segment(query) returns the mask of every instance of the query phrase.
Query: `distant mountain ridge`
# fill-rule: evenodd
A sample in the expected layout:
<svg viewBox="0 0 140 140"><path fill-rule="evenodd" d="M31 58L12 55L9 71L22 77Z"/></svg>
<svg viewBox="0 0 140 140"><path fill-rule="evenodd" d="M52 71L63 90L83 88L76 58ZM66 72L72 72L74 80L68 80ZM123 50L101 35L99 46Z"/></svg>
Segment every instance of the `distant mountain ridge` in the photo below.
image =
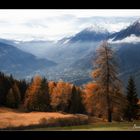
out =
<svg viewBox="0 0 140 140"><path fill-rule="evenodd" d="M118 32L112 34L112 36L111 34L109 38L112 38L114 40L112 41L121 40L132 35L134 35L140 37L140 20L135 21L133 24L132 24L126 28Z"/></svg>
<svg viewBox="0 0 140 140"><path fill-rule="evenodd" d="M93 30L95 29L90 27L88 28L87 28L78 33L70 39L70 42L83 41L100 41L106 39L107 39L108 35L109 37L109 32L105 30L97 30L99 31L95 30Z"/></svg>
<svg viewBox="0 0 140 140"><path fill-rule="evenodd" d="M23 51L11 45L4 43L0 42L0 71L7 72L5 73L10 73L16 75L23 77L23 75L26 76L38 71L40 71L42 69L47 69L45 68L50 67L56 65L56 63L50 60L44 59L39 59L35 56L29 53Z"/></svg>

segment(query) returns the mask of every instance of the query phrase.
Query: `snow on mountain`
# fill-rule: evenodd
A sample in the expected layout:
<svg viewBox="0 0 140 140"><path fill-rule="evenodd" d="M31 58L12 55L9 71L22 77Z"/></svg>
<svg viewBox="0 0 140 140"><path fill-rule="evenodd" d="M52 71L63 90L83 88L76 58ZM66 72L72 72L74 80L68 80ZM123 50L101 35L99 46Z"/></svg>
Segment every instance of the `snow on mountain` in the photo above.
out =
<svg viewBox="0 0 140 140"><path fill-rule="evenodd" d="M122 42L127 41L127 42L134 41L132 42L137 41L135 42L140 41L138 40L140 39L135 37L140 37L140 20L138 20L136 21L131 24L126 28L121 30L121 31L114 33L111 35L110 34L110 39L112 39L112 41L118 41L122 40Z"/></svg>
<svg viewBox="0 0 140 140"><path fill-rule="evenodd" d="M92 26L87 28L86 28L78 33L70 39L70 42L75 42L80 41L84 42L82 41L86 42L87 40L87 42L94 41L99 41L103 40L107 38L109 34L109 32L103 28L97 27L99 28L95 28Z"/></svg>
<svg viewBox="0 0 140 140"><path fill-rule="evenodd" d="M103 33L105 33L109 31L105 28L103 27L105 26L99 26L95 24L94 24L91 26L86 28L85 30L89 31L90 32Z"/></svg>

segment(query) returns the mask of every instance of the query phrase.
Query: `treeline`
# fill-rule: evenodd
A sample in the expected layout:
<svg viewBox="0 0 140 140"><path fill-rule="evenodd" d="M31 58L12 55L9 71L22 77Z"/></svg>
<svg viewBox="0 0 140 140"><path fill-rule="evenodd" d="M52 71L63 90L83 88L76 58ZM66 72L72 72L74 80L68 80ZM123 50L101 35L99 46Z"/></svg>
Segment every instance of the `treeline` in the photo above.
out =
<svg viewBox="0 0 140 140"><path fill-rule="evenodd" d="M56 82L52 81L48 82L46 78L42 78L41 76L37 75L28 83L24 80L19 81L15 79L11 76L7 76L3 74L5 73L0 73L0 104L1 106L5 106L13 108L21 108L26 110L24 111L47 111L45 112L51 111L60 111L70 113L86 113L85 109L82 103L82 90L78 87L72 84L63 82L63 81Z"/></svg>
<svg viewBox="0 0 140 140"><path fill-rule="evenodd" d="M1 72L0 73L0 105L2 106L6 106L16 108L18 107L20 103L24 102L25 93L27 89L28 85L28 83L24 80L18 80L14 79L12 75L8 76Z"/></svg>
<svg viewBox="0 0 140 140"><path fill-rule="evenodd" d="M104 96L98 93L99 91L99 87L96 82L90 82L80 88L70 83L67 83L63 81L53 82L55 81L47 81L47 79L43 78L42 77L38 75L33 78L30 83L28 83L24 80L19 81L15 79L11 76L7 76L2 73L0 73L0 105L3 106L20 109L21 108L25 111L29 112L30 111L56 112L60 112L58 111L69 113L78 113L85 114L102 118L106 119L107 114L106 107L107 109L106 101ZM126 119L130 121L133 119L139 119L138 112L139 111L138 100L136 92L136 89L134 81L131 76L128 82L127 92L127 96L126 96L122 94L118 91L119 92L113 95L115 96L111 98L115 100L113 100L112 111L112 118L113 120L117 120L119 121L123 119Z"/></svg>
<svg viewBox="0 0 140 140"><path fill-rule="evenodd" d="M27 110L32 111L60 111L70 113L85 113L84 110L84 108L82 104L82 100L81 96L82 92L79 87L76 87L75 85L68 83L62 82L64 81L54 82L52 81L48 82L47 79L43 78L42 79L39 75L34 77L32 82L29 85L28 89L27 89L25 98L24 102L24 106Z"/></svg>
<svg viewBox="0 0 140 140"><path fill-rule="evenodd" d="M25 111L38 111L55 112L59 111L69 113L78 113L85 114L102 118L110 122L113 120L119 120L117 121L126 120L131 121L135 119L140 119L140 108L138 102L138 96L136 90L135 82L132 76L128 81L127 91L125 95L121 82L118 77L117 68L114 58L114 52L109 46L107 42L103 42L97 51L97 55L94 61L94 69L91 75L93 77L94 81L86 84L80 87L76 86L73 84L62 81L55 82L53 81L47 81L47 79L37 75L29 82L27 82L24 80L16 80L11 76L7 76L0 72L0 105L9 107L22 109Z"/></svg>

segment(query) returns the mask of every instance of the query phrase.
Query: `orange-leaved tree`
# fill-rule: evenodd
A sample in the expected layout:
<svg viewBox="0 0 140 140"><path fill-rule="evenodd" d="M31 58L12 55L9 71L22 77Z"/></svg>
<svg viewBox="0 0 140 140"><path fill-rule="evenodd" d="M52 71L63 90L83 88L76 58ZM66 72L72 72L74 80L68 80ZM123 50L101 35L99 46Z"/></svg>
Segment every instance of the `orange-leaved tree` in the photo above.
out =
<svg viewBox="0 0 140 140"><path fill-rule="evenodd" d="M92 74L94 79L97 83L99 87L99 92L101 96L106 98L104 98L106 101L106 106L104 106L104 110L106 110L107 114L107 118L108 122L112 122L112 118L113 104L113 100L112 96L114 95L114 92L120 88L120 83L121 83L119 79L118 78L118 74L116 62L114 58L115 58L114 52L113 50L109 45L107 41L103 41L98 49L97 48L96 57L94 63L94 70ZM104 101L98 100L102 102Z"/></svg>

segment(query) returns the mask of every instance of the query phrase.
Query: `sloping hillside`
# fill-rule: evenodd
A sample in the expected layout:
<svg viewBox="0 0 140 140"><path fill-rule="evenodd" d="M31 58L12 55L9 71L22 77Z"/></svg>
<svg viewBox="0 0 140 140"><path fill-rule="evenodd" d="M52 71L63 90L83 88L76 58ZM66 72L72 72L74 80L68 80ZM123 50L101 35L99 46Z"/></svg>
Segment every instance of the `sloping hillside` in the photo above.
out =
<svg viewBox="0 0 140 140"><path fill-rule="evenodd" d="M56 65L56 63L50 60L46 59L40 59L33 55L29 53L23 51L11 45L10 45L3 43L0 42L0 70L6 73L11 73L17 77L23 78L22 77L22 75L25 79L25 76L30 75L34 72L38 72L44 69L46 71L47 68Z"/></svg>

